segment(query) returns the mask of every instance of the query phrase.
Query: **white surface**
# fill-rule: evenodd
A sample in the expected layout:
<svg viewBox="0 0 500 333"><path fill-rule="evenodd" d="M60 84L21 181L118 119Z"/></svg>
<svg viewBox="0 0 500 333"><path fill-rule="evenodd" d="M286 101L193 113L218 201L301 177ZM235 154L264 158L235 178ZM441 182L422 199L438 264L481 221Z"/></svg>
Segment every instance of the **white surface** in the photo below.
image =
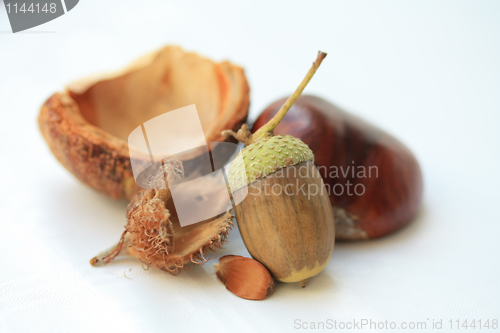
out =
<svg viewBox="0 0 500 333"><path fill-rule="evenodd" d="M11 34L3 3L0 7L0 109L2 120L0 135L0 332L207 332L294 331L294 319L303 322L336 320L419 321L443 320L444 332L449 319L500 319L499 218L498 209L500 125L500 1L377 1L271 2L113 1L82 0L69 14L23 33ZM176 277L153 269L145 271L136 259L122 259L104 268L92 268L87 260L116 241L123 230L125 203L113 201L82 185L58 164L41 138L36 123L38 108L49 95L70 81L96 72L119 68L138 56L170 42L216 59L228 59L245 66L251 86L251 119L269 103L292 91L301 79L319 48L330 53L306 90L324 97L386 129L405 142L421 161L425 179L425 194L422 212L410 226L389 237L373 241L337 245L330 263L304 290L297 285L278 284L274 296L262 302L243 301L224 289L215 276L213 266L217 259ZM236 228L231 234L224 254L247 254Z"/></svg>

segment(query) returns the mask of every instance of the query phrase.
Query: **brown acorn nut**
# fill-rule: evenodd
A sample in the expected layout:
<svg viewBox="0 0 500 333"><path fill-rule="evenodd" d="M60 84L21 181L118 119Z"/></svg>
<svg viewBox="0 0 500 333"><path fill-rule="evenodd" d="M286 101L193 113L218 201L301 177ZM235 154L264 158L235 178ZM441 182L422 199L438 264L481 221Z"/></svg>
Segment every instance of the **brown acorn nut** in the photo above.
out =
<svg viewBox="0 0 500 333"><path fill-rule="evenodd" d="M159 173L149 179L154 188L162 188L161 184L167 184L161 189L147 189L138 192L127 207L127 220L124 231L117 245L99 254L90 260L91 265L96 266L109 264L120 252L125 252L137 258L150 267L161 269L173 274L177 274L184 270L192 268L194 264L201 265L207 261L206 255L210 250L214 251L222 247L232 226L232 216L227 212L205 221L187 226L181 227L173 201L169 186L177 184L183 179L183 170L181 162L172 160L164 163ZM207 183L200 191L204 188L209 191L213 184ZM206 195L202 191L201 196Z"/></svg>
<svg viewBox="0 0 500 333"><path fill-rule="evenodd" d="M313 162L314 157L311 150L301 140L288 135L272 136L272 131L304 89L326 54L320 52L316 61L306 77L294 93L284 104L276 116L252 136L243 128L237 133L225 132L234 136L247 145L232 162L229 169L228 180L236 204L235 213L242 238L249 253L267 268L275 279L284 282L300 282L304 287L307 278L314 276L323 270L329 261L334 247L335 235L333 213L324 184Z"/></svg>
<svg viewBox="0 0 500 333"><path fill-rule="evenodd" d="M242 298L252 300L261 300L267 298L274 292L275 288L273 279L267 269L260 263L253 259L241 256L233 255L227 255L219 258L219 264L215 265L217 278L226 286L226 288L234 294Z"/></svg>
<svg viewBox="0 0 500 333"><path fill-rule="evenodd" d="M341 240L353 240L379 237L391 233L407 224L417 213L421 204L423 183L421 170L417 160L410 150L394 137L372 125L342 110L324 99L314 96L304 95L291 107L286 118L274 129L277 134L291 134L303 140L314 151L315 161L328 189L335 216L336 239ZM281 99L265 109L255 122L252 130L256 131L269 121L277 112L285 99Z"/></svg>
<svg viewBox="0 0 500 333"><path fill-rule="evenodd" d="M221 131L228 128L237 129L246 121L249 103L249 88L243 69L226 61L217 63L194 53L187 52L176 46L168 46L142 57L123 70L118 72L82 80L68 85L64 92L55 93L41 107L38 122L42 134L52 152L60 163L80 180L98 191L113 198L131 199L139 189L134 180L127 141L131 131L148 120L169 111L192 104L196 105L207 143L222 141ZM196 166L200 165L196 158L204 152L200 149L183 159L186 176ZM229 157L235 151L229 151L229 145L218 145L218 156ZM149 156L137 157L139 163L149 161Z"/></svg>

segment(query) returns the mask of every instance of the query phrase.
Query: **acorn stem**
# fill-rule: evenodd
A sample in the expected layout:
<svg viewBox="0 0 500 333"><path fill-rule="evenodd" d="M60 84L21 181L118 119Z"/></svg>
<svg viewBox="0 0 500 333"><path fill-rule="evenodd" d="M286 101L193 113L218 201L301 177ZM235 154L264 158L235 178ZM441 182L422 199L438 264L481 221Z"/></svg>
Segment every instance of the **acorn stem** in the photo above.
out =
<svg viewBox="0 0 500 333"><path fill-rule="evenodd" d="M291 107L300 96L307 85L311 79L314 75L316 71L327 54L323 52L319 51L316 59L306 75L293 94L289 97L285 103L274 117L267 123L258 130L252 135L251 142L258 140L267 136L273 131L280 122Z"/></svg>
<svg viewBox="0 0 500 333"><path fill-rule="evenodd" d="M305 279L301 281L300 280L300 284L303 289L306 285L307 281L307 280L308 279Z"/></svg>

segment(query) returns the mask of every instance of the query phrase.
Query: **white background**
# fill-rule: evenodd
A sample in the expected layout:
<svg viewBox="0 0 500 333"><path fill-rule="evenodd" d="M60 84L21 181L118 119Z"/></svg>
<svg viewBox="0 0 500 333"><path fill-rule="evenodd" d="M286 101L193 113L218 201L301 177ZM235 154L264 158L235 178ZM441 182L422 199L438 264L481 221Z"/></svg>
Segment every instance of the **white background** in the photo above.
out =
<svg viewBox="0 0 500 333"><path fill-rule="evenodd" d="M315 1L287 2L231 1L111 1L83 0L69 13L53 21L25 32L11 34L4 6L0 2L0 186L0 332L203 332L300 331L294 328L296 322L369 320L395 322L424 321L430 329L433 320L442 320L445 332L450 320L500 319L499 219L500 85L500 1ZM116 241L123 230L126 203L113 201L84 186L58 164L41 137L36 124L37 111L46 98L70 81L94 73L119 68L139 56L171 42L218 60L228 59L245 67L251 87L251 121L268 104L294 90L320 49L330 53L305 92L320 95L392 133L414 151L422 166L425 182L424 204L418 218L406 228L386 238L364 242L337 244L328 267L302 290L297 284L278 284L273 296L261 302L243 300L228 292L216 278L213 266L217 259L176 277L157 270L144 271L138 260L124 258L104 268L92 268L87 260ZM236 227L223 254L247 254Z"/></svg>

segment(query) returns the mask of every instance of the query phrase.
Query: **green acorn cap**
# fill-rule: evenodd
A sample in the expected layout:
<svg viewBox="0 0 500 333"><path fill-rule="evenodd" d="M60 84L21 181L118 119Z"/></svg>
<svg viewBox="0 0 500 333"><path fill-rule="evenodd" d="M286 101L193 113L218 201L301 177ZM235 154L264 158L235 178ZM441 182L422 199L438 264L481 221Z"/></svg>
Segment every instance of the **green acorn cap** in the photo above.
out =
<svg viewBox="0 0 500 333"><path fill-rule="evenodd" d="M229 186L233 192L248 185L254 181L275 172L284 167L295 165L301 162L314 160L314 155L310 148L303 142L299 139L289 135L278 135L259 139L246 146L234 159L231 163L229 169L228 178Z"/></svg>

